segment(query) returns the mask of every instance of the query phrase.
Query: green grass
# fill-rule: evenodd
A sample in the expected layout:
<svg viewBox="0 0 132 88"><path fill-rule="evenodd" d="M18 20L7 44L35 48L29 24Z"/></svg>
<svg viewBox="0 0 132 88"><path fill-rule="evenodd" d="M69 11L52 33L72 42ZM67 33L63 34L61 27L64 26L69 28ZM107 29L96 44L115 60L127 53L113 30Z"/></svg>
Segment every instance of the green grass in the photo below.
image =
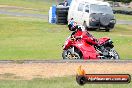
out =
<svg viewBox="0 0 132 88"><path fill-rule="evenodd" d="M61 77L63 78L59 78L43 79L38 79L40 78L28 81L24 80L15 80L17 81L9 80L0 80L0 88L131 88L132 84L132 83L128 84L87 84L83 86L78 85L76 82L75 77Z"/></svg>
<svg viewBox="0 0 132 88"><path fill-rule="evenodd" d="M36 8L40 9L44 9L45 6L46 8L50 5L54 4L55 2L51 0L46 1L48 0L0 0L0 4L3 5L7 5L16 6L25 7L34 8L38 9Z"/></svg>
<svg viewBox="0 0 132 88"><path fill-rule="evenodd" d="M63 42L61 41L65 41L62 39L64 38L69 34L66 34L66 30L64 30L64 27L66 26L53 25L49 24L42 19L26 18L13 17L9 17L5 16L6 17L0 17L1 20L0 25L1 25L0 29L0 53L1 59L41 59L45 58L50 59L57 58L59 59L62 47L61 49L61 47Z"/></svg>
<svg viewBox="0 0 132 88"><path fill-rule="evenodd" d="M44 12L48 12L50 6L51 7L54 3L54 6L57 2L53 0L0 0L0 5L4 5L15 6L29 8L36 9Z"/></svg>
<svg viewBox="0 0 132 88"><path fill-rule="evenodd" d="M117 14L115 14L116 21L117 20L125 20L132 21L132 16L130 15Z"/></svg>
<svg viewBox="0 0 132 88"><path fill-rule="evenodd" d="M16 17L0 15L0 60L23 60L28 59L33 60L56 59L61 59L62 47L62 46L64 42L67 37L72 32L69 32L67 26L65 25L59 25L51 24L47 23L47 21L43 19L32 18L20 17ZM97 38L105 36L111 37L114 42L115 48L120 55L122 59L131 59L132 57L131 51L132 49L132 28L131 30L132 25L117 25L113 31L109 32L99 32L91 31L92 34Z"/></svg>

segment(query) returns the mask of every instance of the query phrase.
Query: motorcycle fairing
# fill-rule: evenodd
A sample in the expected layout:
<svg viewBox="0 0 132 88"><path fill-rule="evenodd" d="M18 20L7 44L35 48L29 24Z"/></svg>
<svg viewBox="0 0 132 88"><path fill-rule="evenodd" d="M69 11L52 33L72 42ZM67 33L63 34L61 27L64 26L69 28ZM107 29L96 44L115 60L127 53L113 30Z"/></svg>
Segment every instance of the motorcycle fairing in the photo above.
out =
<svg viewBox="0 0 132 88"><path fill-rule="evenodd" d="M90 59L99 59L97 58L98 54L97 54L95 49L94 46L92 46L83 41L78 41L75 43L71 45L75 47L82 52L83 56L83 57L85 60Z"/></svg>

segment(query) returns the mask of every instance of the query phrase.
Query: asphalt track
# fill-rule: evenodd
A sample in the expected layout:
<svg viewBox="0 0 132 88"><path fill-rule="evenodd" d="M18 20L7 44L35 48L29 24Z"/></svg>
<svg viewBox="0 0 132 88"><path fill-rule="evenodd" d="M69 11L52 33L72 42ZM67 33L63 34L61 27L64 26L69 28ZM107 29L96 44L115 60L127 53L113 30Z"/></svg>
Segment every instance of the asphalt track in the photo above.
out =
<svg viewBox="0 0 132 88"><path fill-rule="evenodd" d="M34 63L132 63L132 60L0 60L0 64L5 63L3 64L8 63L16 63L21 64Z"/></svg>
<svg viewBox="0 0 132 88"><path fill-rule="evenodd" d="M44 19L48 20L48 15L44 14L31 14L27 13L15 12L11 12L4 10L0 10L0 14L9 15L13 16L26 17L31 17ZM125 24L132 25L132 21L121 20L117 20L117 22L115 23L120 24Z"/></svg>
<svg viewBox="0 0 132 88"><path fill-rule="evenodd" d="M17 12L11 12L4 10L0 10L0 14L9 15L14 16L25 17L29 17L40 18L44 19L47 18L48 20L48 15L36 14L23 13Z"/></svg>

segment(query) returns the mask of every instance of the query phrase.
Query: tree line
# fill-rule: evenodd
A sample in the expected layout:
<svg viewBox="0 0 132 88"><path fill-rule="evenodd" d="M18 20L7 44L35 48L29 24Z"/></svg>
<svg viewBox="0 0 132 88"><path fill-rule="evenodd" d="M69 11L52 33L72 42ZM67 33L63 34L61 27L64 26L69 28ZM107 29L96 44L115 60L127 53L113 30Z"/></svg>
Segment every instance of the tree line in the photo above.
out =
<svg viewBox="0 0 132 88"><path fill-rule="evenodd" d="M132 2L132 0L107 0L110 1L117 2L128 3Z"/></svg>

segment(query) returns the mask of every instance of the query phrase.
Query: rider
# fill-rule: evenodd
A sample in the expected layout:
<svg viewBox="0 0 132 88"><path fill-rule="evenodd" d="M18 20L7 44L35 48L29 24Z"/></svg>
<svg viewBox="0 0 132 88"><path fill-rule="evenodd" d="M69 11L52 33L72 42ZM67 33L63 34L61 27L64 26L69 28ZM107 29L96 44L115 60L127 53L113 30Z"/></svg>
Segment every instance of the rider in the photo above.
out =
<svg viewBox="0 0 132 88"><path fill-rule="evenodd" d="M71 36L75 36L76 38L80 38L79 37L84 39L85 41L86 39L86 42L92 45L94 45L98 46L98 40L91 35L88 31L86 31L85 27L77 25L77 24L74 20L72 17L68 25L70 31L74 31L71 35Z"/></svg>

